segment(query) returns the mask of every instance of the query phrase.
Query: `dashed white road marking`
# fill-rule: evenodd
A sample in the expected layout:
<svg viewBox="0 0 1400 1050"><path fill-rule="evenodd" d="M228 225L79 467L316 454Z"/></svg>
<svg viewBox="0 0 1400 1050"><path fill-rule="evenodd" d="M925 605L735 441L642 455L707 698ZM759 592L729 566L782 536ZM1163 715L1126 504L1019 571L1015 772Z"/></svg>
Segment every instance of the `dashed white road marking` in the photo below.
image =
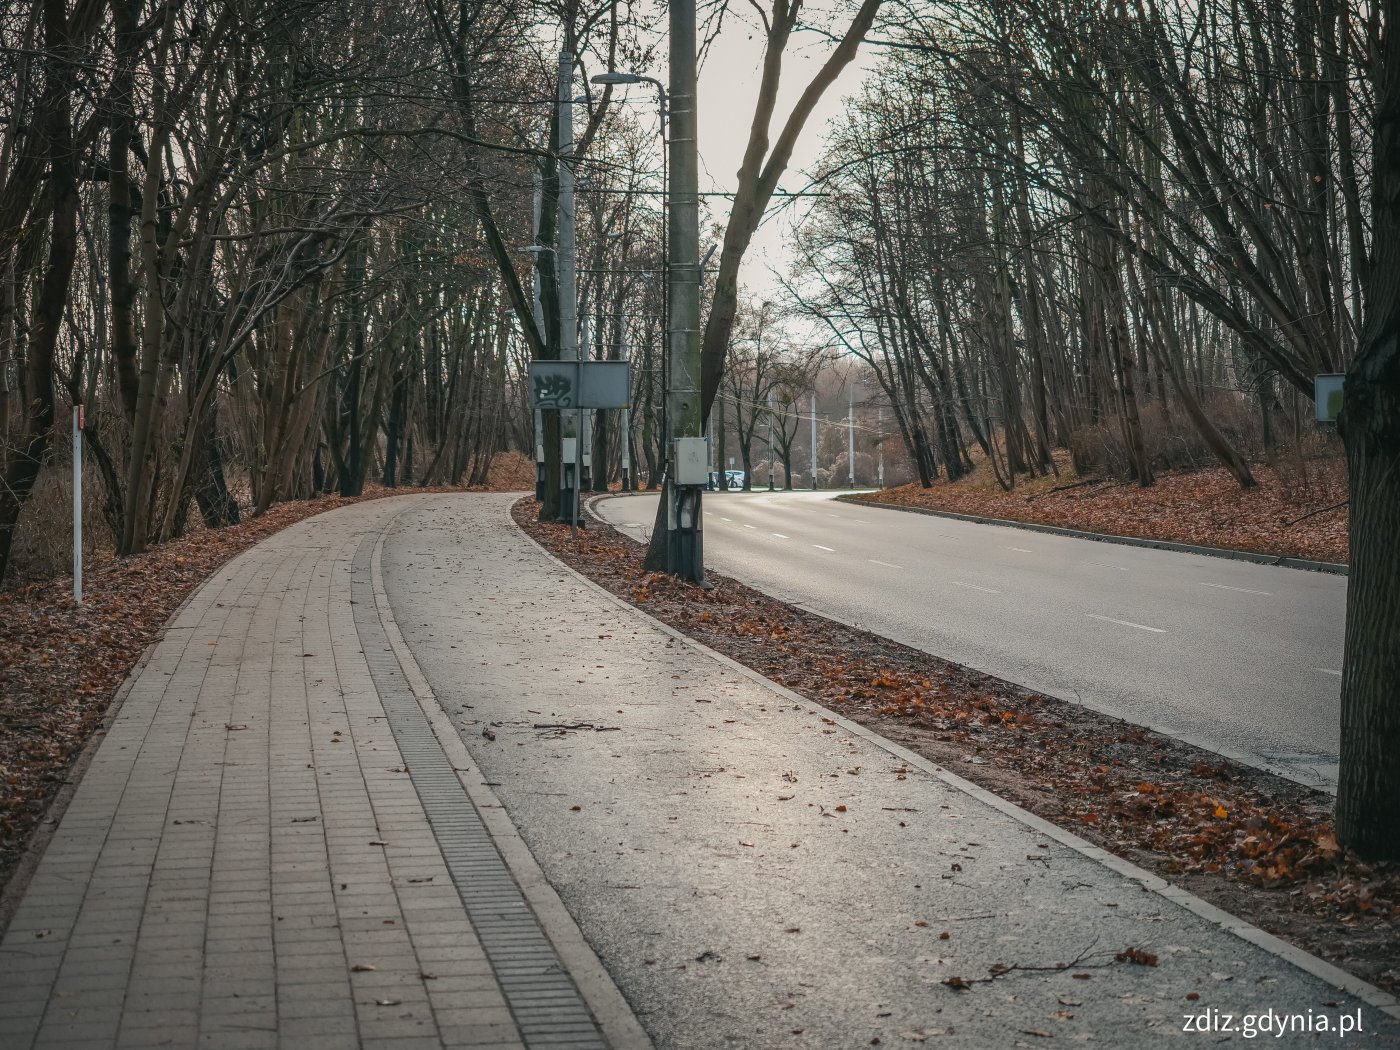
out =
<svg viewBox="0 0 1400 1050"><path fill-rule="evenodd" d="M791 538L784 534L774 532L770 534L776 538L785 539Z"/></svg>
<svg viewBox="0 0 1400 1050"><path fill-rule="evenodd" d="M1084 614L1089 618L1144 630L1156 633L1167 633L1165 629L1153 627L1129 621L1121 620L1094 614Z"/></svg>
<svg viewBox="0 0 1400 1050"><path fill-rule="evenodd" d="M854 519L857 523L864 524L872 524L871 522L863 519Z"/></svg>
<svg viewBox="0 0 1400 1050"><path fill-rule="evenodd" d="M1324 668L1317 668L1315 669L1321 673L1337 677L1339 678L1343 677L1343 672L1339 670L1328 669Z"/></svg>
<svg viewBox="0 0 1400 1050"><path fill-rule="evenodd" d="M1243 593L1267 596L1272 596L1272 592L1245 588L1200 581L1200 585L1217 589L1221 589Z"/></svg>
<svg viewBox="0 0 1400 1050"><path fill-rule="evenodd" d="M956 586L992 594L998 594L1002 593L1001 591L979 585L958 581L950 581Z"/></svg>
<svg viewBox="0 0 1400 1050"><path fill-rule="evenodd" d="M730 522L732 521L732 519L728 517L722 516L720 518L721 521Z"/></svg>
<svg viewBox="0 0 1400 1050"><path fill-rule="evenodd" d="M1024 553L1033 553L1033 550L1023 548L1007 546L1003 549Z"/></svg>
<svg viewBox="0 0 1400 1050"><path fill-rule="evenodd" d="M751 529L755 529L758 528L754 525L745 523L743 527Z"/></svg>
<svg viewBox="0 0 1400 1050"><path fill-rule="evenodd" d="M812 544L813 547L825 551L834 553L836 549L817 544Z"/></svg>
<svg viewBox="0 0 1400 1050"><path fill-rule="evenodd" d="M868 562L890 568L900 570L902 571L903 567L890 563L874 559L867 559Z"/></svg>

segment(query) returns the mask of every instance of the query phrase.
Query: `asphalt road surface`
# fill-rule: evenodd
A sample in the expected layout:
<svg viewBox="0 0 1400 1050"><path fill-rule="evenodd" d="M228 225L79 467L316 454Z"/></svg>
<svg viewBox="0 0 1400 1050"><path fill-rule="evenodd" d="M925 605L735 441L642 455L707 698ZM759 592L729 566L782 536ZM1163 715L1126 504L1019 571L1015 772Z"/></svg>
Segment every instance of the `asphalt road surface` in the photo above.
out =
<svg viewBox="0 0 1400 1050"><path fill-rule="evenodd" d="M1081 539L836 502L829 493L706 493L704 526L706 565L781 599L998 677L1171 734L1334 792L1336 784L1346 577ZM602 517L640 539L650 532L657 496L646 494L604 499L597 508Z"/></svg>

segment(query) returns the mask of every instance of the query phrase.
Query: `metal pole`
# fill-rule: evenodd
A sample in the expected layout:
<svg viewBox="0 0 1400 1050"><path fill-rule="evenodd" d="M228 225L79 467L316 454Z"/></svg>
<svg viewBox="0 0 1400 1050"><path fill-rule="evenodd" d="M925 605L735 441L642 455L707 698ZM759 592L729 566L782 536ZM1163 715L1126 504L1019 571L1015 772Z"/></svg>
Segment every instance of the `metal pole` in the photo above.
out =
<svg viewBox="0 0 1400 1050"><path fill-rule="evenodd" d="M849 395L848 410L848 481L850 489L855 487L855 458L854 419L854 382L848 388Z"/></svg>
<svg viewBox="0 0 1400 1050"><path fill-rule="evenodd" d="M578 416L580 435L582 471L579 475L579 488L590 488L593 474L593 434L595 422L595 412L581 409ZM579 320L580 335L578 356L580 361L593 360L589 317L586 313Z"/></svg>
<svg viewBox="0 0 1400 1050"><path fill-rule="evenodd" d="M876 441L878 453L878 481L880 490L884 488L883 436L882 407L877 407L877 439Z"/></svg>
<svg viewBox="0 0 1400 1050"><path fill-rule="evenodd" d="M84 422L82 405L74 405L72 417L73 476L73 596L76 604L81 604L83 599L82 476L83 443L82 436Z"/></svg>
<svg viewBox="0 0 1400 1050"><path fill-rule="evenodd" d="M767 406L768 416L768 491L774 491L774 443L773 436L774 422L773 395L770 391L768 398Z"/></svg>
<svg viewBox="0 0 1400 1050"><path fill-rule="evenodd" d="M621 463L621 487L623 492L631 492L630 474L631 470L630 445L630 409L622 408L620 419ZM620 320L619 329L622 341L619 351L619 360L628 361L626 318L624 313Z"/></svg>
<svg viewBox="0 0 1400 1050"><path fill-rule="evenodd" d="M561 360L579 360L577 312L577 284L575 178L573 168L572 86L573 74L573 54L564 50L559 57L559 117L558 138L559 170L559 221L557 260L559 280L561 343ZM581 473L581 411L574 413L561 412L561 435L566 447L569 438L574 438L574 454L571 475L566 459L561 473L563 505L571 508L571 534L577 535L577 494Z"/></svg>
<svg viewBox="0 0 1400 1050"><path fill-rule="evenodd" d="M696 91L696 0L672 0L670 7L670 138L668 242L670 359L671 367L666 401L672 441L698 439L703 435L700 390L700 310L699 217ZM703 583L702 504L703 481L679 484L678 469L667 475L667 567L677 577ZM673 448L669 451L674 465L678 462Z"/></svg>
<svg viewBox="0 0 1400 1050"><path fill-rule="evenodd" d="M811 401L811 486L814 492L818 489L817 473L818 465L818 455L817 408L817 398L814 390Z"/></svg>
<svg viewBox="0 0 1400 1050"><path fill-rule="evenodd" d="M535 499L540 502L544 500L545 472L544 423L543 410L534 409L534 437L536 469ZM545 330L542 299L542 287L538 264L536 256L533 277L533 288L532 311L537 330L542 334ZM542 175L537 169L534 175L533 214L533 245L540 245L540 227L543 187Z"/></svg>

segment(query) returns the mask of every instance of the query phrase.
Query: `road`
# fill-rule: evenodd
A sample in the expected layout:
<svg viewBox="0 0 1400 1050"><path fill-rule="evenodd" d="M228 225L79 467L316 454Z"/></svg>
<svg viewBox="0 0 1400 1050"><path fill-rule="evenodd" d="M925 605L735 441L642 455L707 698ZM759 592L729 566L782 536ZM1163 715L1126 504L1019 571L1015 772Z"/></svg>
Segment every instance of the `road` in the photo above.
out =
<svg viewBox="0 0 1400 1050"><path fill-rule="evenodd" d="M1074 538L836 502L829 493L707 493L704 519L706 564L774 596L1000 678L1149 727L1335 792L1346 577ZM602 500L597 509L605 519L639 538L651 530L657 496L642 494Z"/></svg>

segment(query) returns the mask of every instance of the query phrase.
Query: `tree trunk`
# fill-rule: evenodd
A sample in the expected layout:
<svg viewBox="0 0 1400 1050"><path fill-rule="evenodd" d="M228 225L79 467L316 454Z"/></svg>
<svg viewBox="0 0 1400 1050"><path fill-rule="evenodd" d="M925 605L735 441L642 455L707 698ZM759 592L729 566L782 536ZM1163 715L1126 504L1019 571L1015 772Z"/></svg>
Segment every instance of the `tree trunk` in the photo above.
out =
<svg viewBox="0 0 1400 1050"><path fill-rule="evenodd" d="M1400 550L1394 539L1400 532L1400 0L1385 0L1385 27L1377 77L1379 84L1373 166L1374 258L1365 332L1359 354L1346 378L1340 428L1349 463L1351 573L1348 586L1346 644L1341 703L1341 739L1336 821L1338 840L1368 860L1400 860L1400 692L1400 600Z"/></svg>
<svg viewBox="0 0 1400 1050"><path fill-rule="evenodd" d="M43 106L49 154L49 194L51 205L49 256L35 309L34 333L26 352L25 386L25 442L8 463L0 487L0 582L7 569L20 510L31 492L50 442L55 416L54 363L59 332L76 255L78 204L69 96L74 74L64 0L44 0L44 11L47 81Z"/></svg>
<svg viewBox="0 0 1400 1050"><path fill-rule="evenodd" d="M134 102L134 70L139 50L136 3L132 0L111 0L115 35L114 73L112 79L108 166L109 200L109 281L111 292L111 344L122 407L129 426L135 421L139 385L134 308L136 289L131 272L131 234L134 215L132 182L129 172L129 161L135 125Z"/></svg>
<svg viewBox="0 0 1400 1050"><path fill-rule="evenodd" d="M199 425L199 435L193 439L203 442L202 462L199 466L196 483L193 488L193 495L206 525L211 528L224 527L240 523L240 514L237 502L227 487L223 466L222 453L218 440L218 396L211 401Z"/></svg>

